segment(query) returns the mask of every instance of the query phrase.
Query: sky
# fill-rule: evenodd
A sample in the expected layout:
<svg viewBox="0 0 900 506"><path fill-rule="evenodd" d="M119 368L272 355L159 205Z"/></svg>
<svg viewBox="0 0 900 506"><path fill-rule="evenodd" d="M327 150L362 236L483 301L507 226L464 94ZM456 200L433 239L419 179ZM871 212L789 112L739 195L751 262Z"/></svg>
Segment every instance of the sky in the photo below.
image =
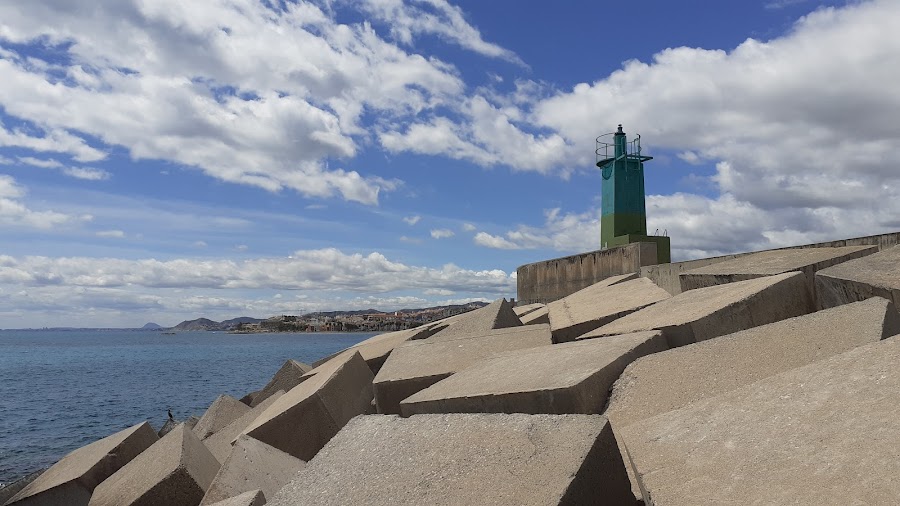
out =
<svg viewBox="0 0 900 506"><path fill-rule="evenodd" d="M324 310L392 310L515 296L518 265L599 249L600 175L595 165L595 138L622 125L629 137L640 134L644 153L654 157L645 167L649 232L670 235L673 261L889 232L900 229L900 3L895 0L595 1L524 2L517 0L84 0L0 1L0 327L135 327L151 321L167 327L194 318L264 317Z"/></svg>

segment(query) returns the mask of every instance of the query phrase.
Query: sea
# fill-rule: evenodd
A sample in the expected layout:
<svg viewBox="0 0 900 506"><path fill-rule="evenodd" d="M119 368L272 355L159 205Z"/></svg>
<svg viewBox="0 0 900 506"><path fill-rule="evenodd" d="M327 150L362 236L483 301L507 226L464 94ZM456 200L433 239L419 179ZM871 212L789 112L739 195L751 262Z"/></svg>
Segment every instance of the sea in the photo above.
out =
<svg viewBox="0 0 900 506"><path fill-rule="evenodd" d="M180 332L173 335L157 331L129 330L0 330L0 484L8 483L29 473L52 464L71 451L127 427L146 421L157 431L167 419L168 408L179 421L194 415L201 416L209 405L222 393L238 398L263 387L287 359L310 363L373 336L378 333L285 333L233 334L221 332Z"/></svg>

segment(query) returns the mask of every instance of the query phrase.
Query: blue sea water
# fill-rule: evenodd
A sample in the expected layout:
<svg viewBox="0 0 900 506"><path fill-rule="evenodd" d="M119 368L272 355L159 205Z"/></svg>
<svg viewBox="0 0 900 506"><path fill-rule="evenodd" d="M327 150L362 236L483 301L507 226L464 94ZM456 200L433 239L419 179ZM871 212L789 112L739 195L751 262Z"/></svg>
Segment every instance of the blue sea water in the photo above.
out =
<svg viewBox="0 0 900 506"><path fill-rule="evenodd" d="M187 332L168 335L158 331L81 331L24 331L2 330L0 334L0 483L6 483L37 469L50 465L72 450L145 420L158 430L167 418L166 410L171 409L177 420L200 414L222 393L239 398L249 392L262 388L286 359L309 363L375 335L371 333L313 333L233 334L214 332Z"/></svg>

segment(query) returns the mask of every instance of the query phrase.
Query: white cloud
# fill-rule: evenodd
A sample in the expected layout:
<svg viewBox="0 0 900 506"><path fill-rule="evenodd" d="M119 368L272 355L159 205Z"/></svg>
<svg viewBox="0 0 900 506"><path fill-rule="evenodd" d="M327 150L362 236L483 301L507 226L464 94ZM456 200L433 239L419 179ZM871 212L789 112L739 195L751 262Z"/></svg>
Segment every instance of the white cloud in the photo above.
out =
<svg viewBox="0 0 900 506"><path fill-rule="evenodd" d="M40 159L32 157L18 157L19 162L32 166L43 168L62 168L65 166L58 161L54 159Z"/></svg>
<svg viewBox="0 0 900 506"><path fill-rule="evenodd" d="M470 232L475 231L476 227L472 224L468 223L464 223L461 227L463 231Z"/></svg>
<svg viewBox="0 0 900 506"><path fill-rule="evenodd" d="M95 235L99 237L106 238L125 238L125 234L124 231L118 230L105 230L103 231L98 231Z"/></svg>
<svg viewBox="0 0 900 506"><path fill-rule="evenodd" d="M62 285L88 288L139 286L148 288L267 289L315 291L344 291L380 293L417 289L439 289L463 292L506 293L516 285L503 270L466 270L449 263L440 268L417 267L395 262L376 252L366 255L345 253L333 248L316 250L300 250L288 257L257 258L240 261L225 260L181 259L162 261L153 259L133 260L109 258L28 256L22 257L0 256L0 284L18 284L26 286Z"/></svg>
<svg viewBox="0 0 900 506"><path fill-rule="evenodd" d="M452 230L446 229L432 229L430 232L431 237L435 239L440 239L453 237L456 234Z"/></svg>
<svg viewBox="0 0 900 506"><path fill-rule="evenodd" d="M497 249L522 249L519 245L502 237L489 234L485 232L478 232L474 238L474 243L481 246Z"/></svg>
<svg viewBox="0 0 900 506"><path fill-rule="evenodd" d="M63 169L63 173L74 178L93 181L109 179L110 175L107 171L100 169L85 167L68 167Z"/></svg>
<svg viewBox="0 0 900 506"><path fill-rule="evenodd" d="M7 175L0 175L0 227L21 227L43 229L51 229L58 226L74 222L90 220L90 216L77 217L49 210L41 211L36 211L28 208L21 200L25 195L25 190L16 183L15 179Z"/></svg>
<svg viewBox="0 0 900 506"><path fill-rule="evenodd" d="M408 225L412 226L416 224L421 220L421 216L417 215L412 215L414 216L405 217L404 216L403 221L407 223Z"/></svg>
<svg viewBox="0 0 900 506"><path fill-rule="evenodd" d="M364 110L388 121L442 105L464 89L454 68L436 59L408 53L380 38L367 24L339 25L316 6L303 2L273 9L262 3L179 2L174 0L146 3L98 2L90 10L61 8L40 3L0 6L0 35L14 43L54 45L66 52L72 63L55 67L34 58L24 59L9 49L0 58L0 106L9 114L43 128L44 138L20 132L0 131L0 144L73 153L77 161L93 161L106 155L68 132L83 133L108 145L125 147L134 159L163 159L198 169L217 179L276 191L287 188L312 197L334 197L375 205L381 192L395 190L400 182L332 167L334 160L355 156L358 138L369 134L358 122ZM64 84L50 74L67 73L71 81Z"/></svg>
<svg viewBox="0 0 900 506"><path fill-rule="evenodd" d="M204 241L200 240L193 242L192 246L196 248L205 248L209 245Z"/></svg>
<svg viewBox="0 0 900 506"><path fill-rule="evenodd" d="M407 236L404 235L399 238L400 241L405 243L414 244L422 244L423 240L420 238L415 238Z"/></svg>
<svg viewBox="0 0 900 506"><path fill-rule="evenodd" d="M479 31L467 22L461 9L444 0L424 0L415 4L401 0L366 0L354 4L379 20L389 24L391 33L394 38L408 45L412 43L413 37L424 34L434 35L485 56L500 58L524 66L524 62L513 52L498 45L484 41Z"/></svg>
<svg viewBox="0 0 900 506"><path fill-rule="evenodd" d="M80 138L61 128L38 129L43 136L36 137L21 129L11 131L6 129L0 120L0 147L13 147L24 148L39 152L54 152L67 154L73 157L78 162L92 162L102 160L108 157L106 153L88 145L84 139ZM0 82L0 103L4 103L3 94L4 87ZM0 41L2 41L4 24L0 21ZM7 61L4 56L0 54L0 59Z"/></svg>

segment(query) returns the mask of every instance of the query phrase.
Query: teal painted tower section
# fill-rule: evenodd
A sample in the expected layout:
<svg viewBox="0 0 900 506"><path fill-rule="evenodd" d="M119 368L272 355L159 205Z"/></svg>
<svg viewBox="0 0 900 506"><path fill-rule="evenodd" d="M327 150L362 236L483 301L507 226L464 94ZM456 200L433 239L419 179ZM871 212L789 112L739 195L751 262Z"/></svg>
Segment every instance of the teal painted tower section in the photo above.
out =
<svg viewBox="0 0 900 506"><path fill-rule="evenodd" d="M666 263L670 261L670 245L668 236L647 236L644 178L644 162L653 158L642 154L639 135L629 142L620 124L617 131L597 138L597 165L601 170L602 180L601 231L601 248L604 249L636 242L653 242L657 244L658 263Z"/></svg>

